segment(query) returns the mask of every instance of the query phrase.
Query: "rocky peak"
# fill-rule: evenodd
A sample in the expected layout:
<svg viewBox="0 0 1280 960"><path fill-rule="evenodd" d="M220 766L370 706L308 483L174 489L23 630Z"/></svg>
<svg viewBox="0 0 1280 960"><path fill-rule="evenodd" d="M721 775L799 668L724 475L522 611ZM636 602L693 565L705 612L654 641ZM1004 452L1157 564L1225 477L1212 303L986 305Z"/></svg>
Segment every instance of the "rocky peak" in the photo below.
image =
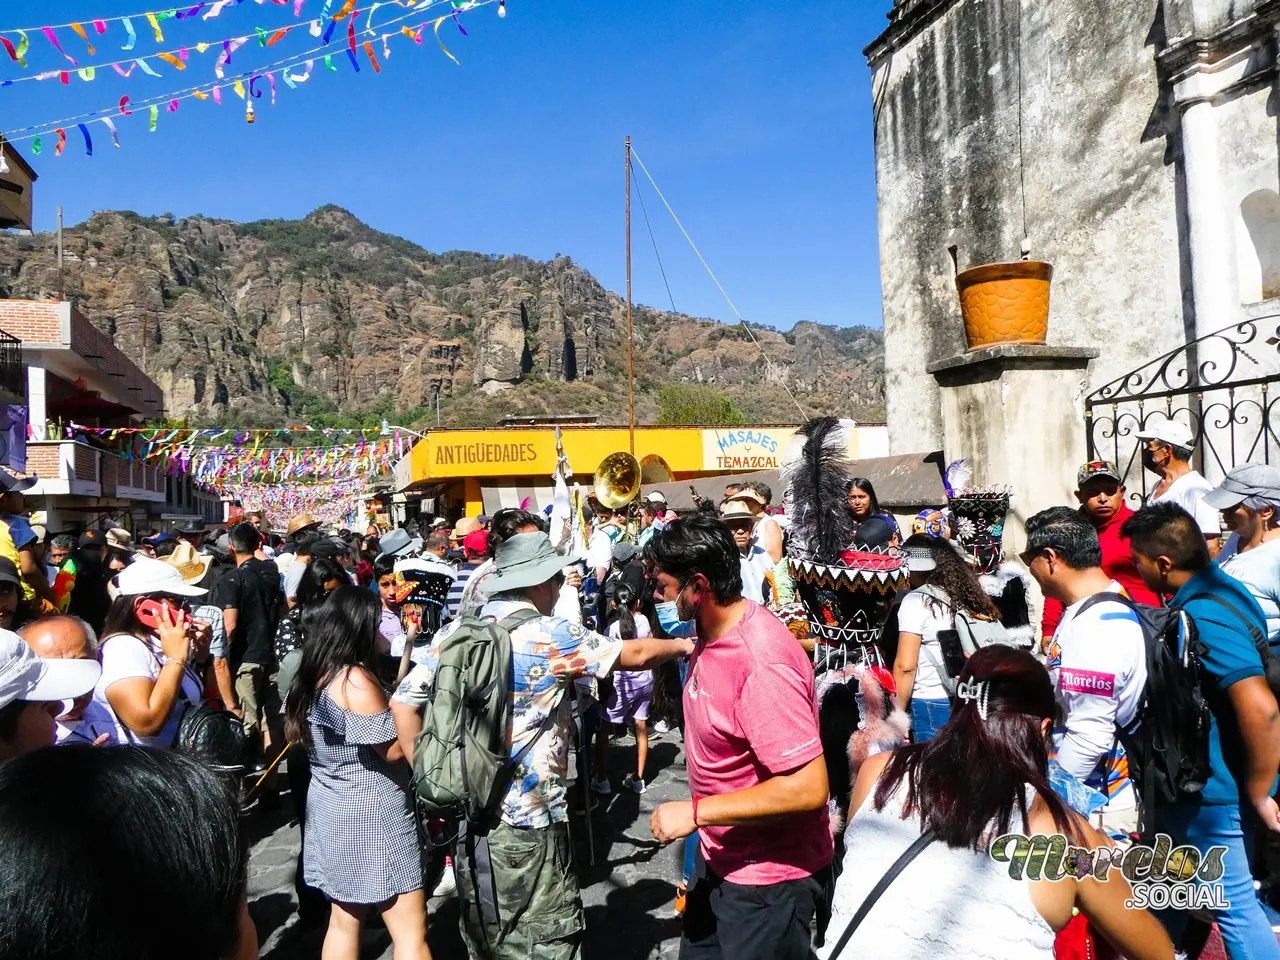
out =
<svg viewBox="0 0 1280 960"><path fill-rule="evenodd" d="M433 254L404 239L376 231L342 208L327 204L301 219L240 223L204 217L144 217L128 211L104 211L65 231L67 296L132 356L142 357L144 329L148 372L164 388L169 414L218 423L276 423L318 417L426 416L438 400L452 425L487 425L507 413L599 413L606 422L625 418L625 317L623 301L565 256L549 261L457 251ZM739 328L637 305L634 314L638 411L655 412L653 397L663 384L714 383L759 421L790 416L785 389L804 393L806 407L867 418L880 415L883 393L883 347L879 330L841 330L803 322L788 333L753 327L760 348ZM43 297L56 292L57 275L53 236L0 236L0 296Z"/></svg>

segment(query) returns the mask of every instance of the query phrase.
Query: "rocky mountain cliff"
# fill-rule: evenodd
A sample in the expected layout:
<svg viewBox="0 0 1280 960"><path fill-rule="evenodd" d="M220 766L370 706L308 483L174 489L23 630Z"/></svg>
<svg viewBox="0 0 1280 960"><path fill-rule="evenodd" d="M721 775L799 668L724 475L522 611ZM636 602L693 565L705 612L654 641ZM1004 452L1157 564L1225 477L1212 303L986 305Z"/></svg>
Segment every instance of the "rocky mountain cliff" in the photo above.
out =
<svg viewBox="0 0 1280 960"><path fill-rule="evenodd" d="M625 303L565 256L546 263L519 256L429 252L406 240L377 232L340 208L326 205L300 221L268 220L245 224L208 218L143 217L130 212L103 212L64 232L64 293L128 354L141 360L165 393L167 412L192 423L259 425L393 417L401 422L434 423L437 395L446 426L489 426L506 414L599 414L602 422L626 422ZM657 417L656 390L667 384L709 384L729 395L753 422L790 421L800 416L783 385L809 410L877 420L883 415L883 346L880 330L799 323L788 333L753 326L758 348L743 328L638 306L634 312L638 420ZM0 297L55 297L59 286L53 235L0 236Z"/></svg>

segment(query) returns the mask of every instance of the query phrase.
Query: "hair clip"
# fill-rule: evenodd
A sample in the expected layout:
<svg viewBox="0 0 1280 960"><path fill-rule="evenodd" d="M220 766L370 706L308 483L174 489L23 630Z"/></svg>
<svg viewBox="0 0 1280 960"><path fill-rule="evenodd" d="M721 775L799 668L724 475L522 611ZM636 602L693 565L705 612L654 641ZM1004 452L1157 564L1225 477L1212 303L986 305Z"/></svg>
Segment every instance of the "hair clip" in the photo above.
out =
<svg viewBox="0 0 1280 960"><path fill-rule="evenodd" d="M975 701L980 718L985 722L988 714L990 683L985 681L964 681L958 684L956 694L961 701Z"/></svg>

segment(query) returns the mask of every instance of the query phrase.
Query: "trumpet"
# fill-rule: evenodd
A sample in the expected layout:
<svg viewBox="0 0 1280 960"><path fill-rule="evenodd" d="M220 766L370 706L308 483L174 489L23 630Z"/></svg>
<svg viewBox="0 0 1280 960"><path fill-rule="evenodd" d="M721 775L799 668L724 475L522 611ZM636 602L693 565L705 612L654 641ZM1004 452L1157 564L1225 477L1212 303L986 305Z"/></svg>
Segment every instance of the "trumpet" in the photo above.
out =
<svg viewBox="0 0 1280 960"><path fill-rule="evenodd" d="M593 485L596 498L601 505L612 510L621 509L637 498L641 489L641 466L637 458L627 452L619 452L607 456L596 469L593 478Z"/></svg>

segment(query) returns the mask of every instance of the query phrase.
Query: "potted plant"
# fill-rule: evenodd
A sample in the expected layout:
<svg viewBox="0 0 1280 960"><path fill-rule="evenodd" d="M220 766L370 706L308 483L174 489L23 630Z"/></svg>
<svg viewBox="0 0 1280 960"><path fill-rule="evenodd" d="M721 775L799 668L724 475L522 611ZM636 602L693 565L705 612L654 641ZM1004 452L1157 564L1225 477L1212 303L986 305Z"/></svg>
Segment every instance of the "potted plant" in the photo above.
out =
<svg viewBox="0 0 1280 960"><path fill-rule="evenodd" d="M1052 264L1035 259L975 266L957 274L956 281L969 351L1004 343L1041 344L1046 342L1049 314L1050 283L1053 271Z"/></svg>

